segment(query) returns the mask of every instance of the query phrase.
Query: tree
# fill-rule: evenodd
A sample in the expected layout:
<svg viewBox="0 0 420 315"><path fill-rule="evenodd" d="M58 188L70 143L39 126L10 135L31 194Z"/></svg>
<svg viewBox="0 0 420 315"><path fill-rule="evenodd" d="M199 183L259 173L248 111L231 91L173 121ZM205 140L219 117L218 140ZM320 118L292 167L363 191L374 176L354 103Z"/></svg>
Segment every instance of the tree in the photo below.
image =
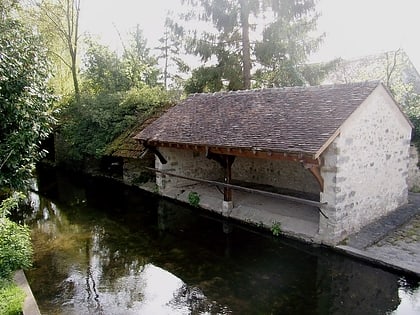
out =
<svg viewBox="0 0 420 315"><path fill-rule="evenodd" d="M167 95L157 83L158 72L155 59L149 55L149 50L138 26L133 34L133 39L129 46L125 48L123 56L119 56L116 52L112 51L108 47L97 43L90 38L87 42L87 47L83 70L81 77L81 93L79 102L72 98L67 101L60 114L61 125L60 132L60 152L65 147L65 157L67 161L77 165L89 157L102 158L108 144L138 121L140 115L146 117L149 113L168 102Z"/></svg>
<svg viewBox="0 0 420 315"><path fill-rule="evenodd" d="M315 29L318 15L314 13L314 1L298 1L284 0L277 3L278 7L275 8L275 21L270 24L264 29L262 39L256 42L255 49L256 60L261 66L257 72L256 79L259 86L266 86L271 87L304 85L306 82L302 69L307 60L308 55L318 49L322 41L322 36L313 38L308 35L311 31Z"/></svg>
<svg viewBox="0 0 420 315"><path fill-rule="evenodd" d="M229 82L228 88L235 89L238 85L242 88L247 89L251 87L251 70L253 62L257 62L259 84L264 85L266 80L268 85L276 86L288 84L302 84L301 75L297 70L299 65L306 61L307 56L319 46L323 36L312 39L308 35L315 27L318 16L315 11L315 0L183 0L183 4L188 4L196 11L200 7L203 11L187 13L183 16L184 20L189 21L195 19L212 23L216 32L205 31L200 34L194 30L189 41L189 51L200 56L205 63L215 56L217 61L216 66L220 68L223 79ZM257 40L257 24L265 21L270 21L263 26L262 40ZM241 80L238 80L238 68L240 72ZM236 84L230 82L236 80Z"/></svg>
<svg viewBox="0 0 420 315"><path fill-rule="evenodd" d="M78 59L80 35L79 32L79 23L81 4L81 0L41 0L38 4L36 1L37 12L34 16L38 29L42 36L49 39L50 54L59 59L70 71L76 100L80 101L79 72L79 64ZM56 38L60 40L62 45L57 45ZM64 46L64 50L60 49Z"/></svg>
<svg viewBox="0 0 420 315"><path fill-rule="evenodd" d="M40 144L50 133L54 119L52 115L52 103L54 99L48 88L48 81L50 74L45 51L39 37L35 36L19 22L7 16L3 11L0 20L0 194L23 188L26 182L30 177L34 164L43 154L40 150Z"/></svg>
<svg viewBox="0 0 420 315"><path fill-rule="evenodd" d="M86 47L87 45L84 61L84 70L82 74L82 87L94 93L105 93L110 94L116 92L129 90L130 88L134 86L131 76L127 75L124 63L116 52L110 50L109 47L102 45L90 39L86 41Z"/></svg>
<svg viewBox="0 0 420 315"><path fill-rule="evenodd" d="M131 41L129 46L124 48L123 60L124 61L127 74L133 85L139 87L145 84L149 86L156 86L157 84L159 72L157 66L157 59L150 55L150 50L147 46L147 41L144 37L139 25L137 25L131 35Z"/></svg>
<svg viewBox="0 0 420 315"><path fill-rule="evenodd" d="M166 18L164 28L165 26L164 35L159 40L161 45L156 48L161 52L157 60L164 60L163 76L164 86L167 91L169 85L169 81L178 82L182 81L182 77L178 73L185 73L189 71L189 66L184 62L180 56L182 48L182 41L181 39L184 35L184 28L174 21L169 15ZM171 73L171 68L176 68L176 73L174 74Z"/></svg>
<svg viewBox="0 0 420 315"><path fill-rule="evenodd" d="M192 93L215 92L220 91L223 87L222 73L220 72L218 67L214 66L215 67L200 67L193 70L192 76L186 83L184 87L186 93L190 94Z"/></svg>
<svg viewBox="0 0 420 315"><path fill-rule="evenodd" d="M112 94L116 92L127 91L133 88L140 88L146 86L152 87L157 85L159 71L157 67L157 60L150 55L150 50L147 46L147 42L143 37L142 32L138 25L132 35L132 39L128 47L124 46L124 52L121 58L115 51L111 51L109 47L100 44L91 39L86 40L87 47L84 62L84 69L81 76L83 80L83 87L93 92Z"/></svg>

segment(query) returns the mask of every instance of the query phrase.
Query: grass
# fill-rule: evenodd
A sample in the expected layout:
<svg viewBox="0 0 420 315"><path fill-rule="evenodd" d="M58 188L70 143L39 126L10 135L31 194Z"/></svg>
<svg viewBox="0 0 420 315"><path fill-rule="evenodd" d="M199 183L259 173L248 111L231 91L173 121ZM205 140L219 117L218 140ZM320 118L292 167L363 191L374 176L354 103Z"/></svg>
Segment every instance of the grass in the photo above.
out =
<svg viewBox="0 0 420 315"><path fill-rule="evenodd" d="M194 207L198 207L200 202L200 195L196 192L190 192L188 196L188 200L190 205Z"/></svg>
<svg viewBox="0 0 420 315"><path fill-rule="evenodd" d="M25 298L25 294L23 290L16 285L13 281L0 280L0 314L5 315L18 315L22 314L23 304Z"/></svg>
<svg viewBox="0 0 420 315"><path fill-rule="evenodd" d="M279 222L275 221L274 223L273 221L273 224L271 228L271 231L274 236L279 236L281 233L281 222Z"/></svg>
<svg viewBox="0 0 420 315"><path fill-rule="evenodd" d="M415 193L420 193L420 187L416 185L414 185L410 191L410 192Z"/></svg>

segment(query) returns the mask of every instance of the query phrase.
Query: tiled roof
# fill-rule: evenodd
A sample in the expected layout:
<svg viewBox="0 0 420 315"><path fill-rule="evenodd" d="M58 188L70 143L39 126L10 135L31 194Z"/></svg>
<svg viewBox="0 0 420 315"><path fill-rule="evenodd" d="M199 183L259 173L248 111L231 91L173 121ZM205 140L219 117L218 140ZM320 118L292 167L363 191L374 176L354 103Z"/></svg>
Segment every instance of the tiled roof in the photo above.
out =
<svg viewBox="0 0 420 315"><path fill-rule="evenodd" d="M275 152L305 153L315 155L354 111L372 92L380 83L376 81L371 82L336 85L327 85L315 87L301 87L223 92L208 94L195 94L168 110L165 114L141 131L135 138L144 141L152 140L167 143L175 143L216 147L268 150Z"/></svg>
<svg viewBox="0 0 420 315"><path fill-rule="evenodd" d="M106 149L105 154L110 156L126 158L138 158L145 149L142 144L135 140L134 137L136 135L147 126L160 117L164 111L168 108L169 105L166 105L161 108L156 109L156 112L149 115L139 116L138 119L138 123L132 128L126 131L120 135L109 144Z"/></svg>

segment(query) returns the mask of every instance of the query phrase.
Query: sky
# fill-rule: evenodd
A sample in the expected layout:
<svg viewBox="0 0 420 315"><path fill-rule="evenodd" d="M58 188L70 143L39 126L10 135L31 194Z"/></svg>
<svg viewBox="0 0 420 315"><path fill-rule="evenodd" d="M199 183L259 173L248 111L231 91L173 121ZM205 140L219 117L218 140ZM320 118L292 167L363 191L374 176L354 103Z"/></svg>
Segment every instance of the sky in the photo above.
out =
<svg viewBox="0 0 420 315"><path fill-rule="evenodd" d="M318 21L318 33L325 33L326 37L319 51L310 57L310 61L326 61L339 57L349 59L403 48L420 73L420 0L318 0L317 9L321 15ZM180 7L179 0L120 0L116 1L106 0L82 0L81 21L81 29L97 37L102 43L109 45L112 49L121 50L121 41L117 32L123 37L139 23L150 47L155 47L158 43L158 38L162 36L165 17L168 10L176 11Z"/></svg>

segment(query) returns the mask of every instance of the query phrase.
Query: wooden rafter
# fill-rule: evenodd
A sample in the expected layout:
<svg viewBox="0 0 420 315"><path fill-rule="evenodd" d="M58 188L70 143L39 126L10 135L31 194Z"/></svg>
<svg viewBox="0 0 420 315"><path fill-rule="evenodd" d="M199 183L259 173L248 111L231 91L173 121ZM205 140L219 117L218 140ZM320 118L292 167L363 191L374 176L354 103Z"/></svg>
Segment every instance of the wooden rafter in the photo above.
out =
<svg viewBox="0 0 420 315"><path fill-rule="evenodd" d="M303 153L295 152L279 152L270 150L255 148L241 148L219 147L211 147L203 145L172 143L163 142L155 141L147 141L147 144L151 146L161 147L165 147L190 150L198 152L210 153L224 155L228 155L240 157L253 158L257 158L275 160L283 160L303 163L306 165L310 165L319 166L319 160L314 158L312 155Z"/></svg>

